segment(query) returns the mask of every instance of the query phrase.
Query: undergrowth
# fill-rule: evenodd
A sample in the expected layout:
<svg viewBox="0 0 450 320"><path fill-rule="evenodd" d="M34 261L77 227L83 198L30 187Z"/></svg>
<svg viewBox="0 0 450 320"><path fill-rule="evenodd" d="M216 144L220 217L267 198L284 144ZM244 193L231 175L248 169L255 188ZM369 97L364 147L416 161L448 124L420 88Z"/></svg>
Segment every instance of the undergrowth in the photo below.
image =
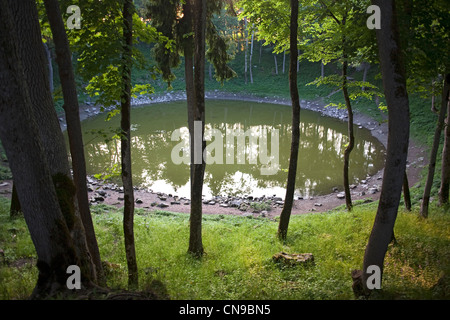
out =
<svg viewBox="0 0 450 320"><path fill-rule="evenodd" d="M287 241L281 243L276 236L277 220L227 215L203 215L203 242L206 253L202 259L195 259L187 253L189 230L189 216L185 214L140 209L136 211L135 222L136 254L139 268L140 290L146 290L155 279L162 283L161 290L168 293L171 299L231 300L264 299L275 300L334 299L353 300L351 270L361 268L365 248L373 223L377 203L358 203L350 214L344 210L292 216ZM450 270L450 218L443 208L432 206L429 219L418 219L418 212L399 212L395 228L397 243L390 245L386 257L382 290L373 294L372 299L449 299L447 277ZM30 294L36 282L35 253L23 218L9 219L7 201L1 200L0 205L0 247L4 252L4 261L0 269L0 299L23 299ZM103 205L92 207L93 218L102 260L107 262L107 285L112 289L126 288L127 272L123 240L121 210ZM283 267L272 262L272 255L281 251L292 253L313 253L316 264L305 267Z"/></svg>

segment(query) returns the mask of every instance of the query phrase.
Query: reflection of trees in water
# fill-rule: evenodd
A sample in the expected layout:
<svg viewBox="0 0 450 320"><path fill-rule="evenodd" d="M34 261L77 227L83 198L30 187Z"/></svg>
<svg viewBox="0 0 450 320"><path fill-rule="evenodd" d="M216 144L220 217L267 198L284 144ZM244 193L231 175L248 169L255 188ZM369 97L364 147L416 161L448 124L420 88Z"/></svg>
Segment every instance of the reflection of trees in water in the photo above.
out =
<svg viewBox="0 0 450 320"><path fill-rule="evenodd" d="M189 183L189 165L174 165L171 160L172 148L180 142L170 140L172 131L185 126L185 107L183 103L160 106L151 106L134 110L133 124L137 124L137 130L133 132L132 147L134 183L139 184L148 184L154 181L164 181L175 189L185 186ZM317 113L302 111L300 150L296 185L298 192L305 195L331 192L332 187L342 184L343 151L348 141L346 135L346 123L323 117ZM279 149L279 161L281 169L287 169L289 163L291 128L290 119L291 115L288 107L259 104L230 102L218 102L207 115L207 128L219 129L223 135L223 147L231 147L226 145L226 131L240 129L245 132L250 129L258 134L262 130L267 130L268 140L268 154L271 154L270 134L272 129L278 129L280 134ZM267 176L261 175L261 165L249 164L248 139L246 139L246 164L232 165L226 164L226 148L223 155L224 165L215 164L206 166L205 184L213 194L250 194L256 189L268 189L276 187L285 188L287 173L280 170L275 175ZM356 129L356 145L350 161L350 180L355 181L359 178L364 178L367 173L372 174L378 169L383 157L383 147L363 130ZM105 144L100 137L86 146L87 164L90 173L99 173L119 162L120 146L114 141ZM101 119L84 124L95 129L102 125ZM235 138L235 163L237 163L236 153L237 149Z"/></svg>

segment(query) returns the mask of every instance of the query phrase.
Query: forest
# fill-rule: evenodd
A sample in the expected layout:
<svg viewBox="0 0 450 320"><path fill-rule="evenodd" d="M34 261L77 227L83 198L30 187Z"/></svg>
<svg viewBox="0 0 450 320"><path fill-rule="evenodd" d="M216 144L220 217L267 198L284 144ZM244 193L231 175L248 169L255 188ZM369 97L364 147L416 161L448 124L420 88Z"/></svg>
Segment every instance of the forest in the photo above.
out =
<svg viewBox="0 0 450 320"><path fill-rule="evenodd" d="M0 0L0 300L167 300L184 302L171 310L174 315L212 315L213 309L186 305L185 301L230 301L215 311L220 314L277 315L269 301L338 300L448 300L450 296L450 127L450 7L447 0L113 0ZM262 301L237 307L237 301Z"/></svg>

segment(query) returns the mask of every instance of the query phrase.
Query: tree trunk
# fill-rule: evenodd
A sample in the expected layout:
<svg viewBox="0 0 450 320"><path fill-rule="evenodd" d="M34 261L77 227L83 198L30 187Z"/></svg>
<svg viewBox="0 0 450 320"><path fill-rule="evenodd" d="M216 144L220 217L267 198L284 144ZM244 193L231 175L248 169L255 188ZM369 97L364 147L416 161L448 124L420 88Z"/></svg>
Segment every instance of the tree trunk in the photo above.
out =
<svg viewBox="0 0 450 320"><path fill-rule="evenodd" d="M435 86L435 82L433 79L432 84L432 89L431 106L431 111L434 113L438 114L438 109L437 111L435 103L436 101L436 97L434 93Z"/></svg>
<svg viewBox="0 0 450 320"><path fill-rule="evenodd" d="M365 82L366 82L367 78L368 71L370 68L370 64L368 63L363 63L364 67L363 77L362 81ZM363 85L362 90L363 91L365 91L365 87Z"/></svg>
<svg viewBox="0 0 450 320"><path fill-rule="evenodd" d="M248 34L247 27L248 23L246 18L244 18L244 25L245 31L244 29L245 37L245 47L244 64L244 68L245 84L248 84L248 75L247 77L248 69L248 61L247 63L248 57Z"/></svg>
<svg viewBox="0 0 450 320"><path fill-rule="evenodd" d="M275 66L275 73L276 75L280 74L278 72L278 70L277 55L275 54L273 54L274 58Z"/></svg>
<svg viewBox="0 0 450 320"><path fill-rule="evenodd" d="M121 167L122 171L121 175L124 191L124 209L123 224L126 256L128 269L128 284L129 288L136 289L138 286L138 270L135 251L134 228L134 193L132 175L131 140L131 79L132 57L132 26L133 4L132 0L125 0L123 10L123 37L124 43L122 57L122 83L121 106Z"/></svg>
<svg viewBox="0 0 450 320"><path fill-rule="evenodd" d="M89 206L88 194L86 176L86 166L83 139L79 111L78 97L72 63L72 57L67 36L58 1L54 0L44 0L44 2L52 33L55 46L56 58L62 89L69 141L69 145L72 161L73 178L77 191L76 195L81 218L85 230L87 243L90 255L95 266L97 281L98 285L105 285L105 281L101 261L99 250L94 228Z"/></svg>
<svg viewBox="0 0 450 320"><path fill-rule="evenodd" d="M9 2L14 21L16 25L17 34L21 40L18 45L19 53L27 84L34 119L35 119L50 171L56 187L63 214L73 216L73 226L69 228L81 263L80 267L90 274L90 280L96 281L95 269L88 251L84 226L82 224L77 199L72 194L72 180L65 142L55 110L49 84L46 54L42 42L36 4L31 0ZM23 21L24 14L29 17L27 21Z"/></svg>
<svg viewBox="0 0 450 320"><path fill-rule="evenodd" d="M213 80L212 71L212 63L209 63L209 80L212 81Z"/></svg>
<svg viewBox="0 0 450 320"><path fill-rule="evenodd" d="M203 154L207 143L204 141L205 113L204 82L205 56L206 11L206 0L194 0L193 10L194 18L194 64L195 68L194 75L194 99L195 103L194 114L194 121L201 121L201 158L196 158L197 154L194 154L195 161L193 167L193 180L191 184L191 202L190 225L190 235L188 252L197 257L202 256L204 251L202 241L202 195L205 165ZM196 146L192 144L191 151L195 152Z"/></svg>
<svg viewBox="0 0 450 320"><path fill-rule="evenodd" d="M259 56L259 65L261 65L262 53L263 43L264 42L260 41L260 45Z"/></svg>
<svg viewBox="0 0 450 320"><path fill-rule="evenodd" d="M449 203L450 171L450 113L450 74L445 74L444 87L442 98L441 108L447 108L447 119L445 127L445 136L444 145L442 153L441 181L439 193L439 202L442 206Z"/></svg>
<svg viewBox="0 0 450 320"><path fill-rule="evenodd" d="M13 181L12 193L11 197L10 212L10 217L13 218L19 215L19 212L21 212L21 207L17 192L17 189L14 182Z"/></svg>
<svg viewBox="0 0 450 320"><path fill-rule="evenodd" d="M431 190L434 178L437 156L440 142L441 134L444 125L445 117L447 110L444 98L440 109L435 131L434 136L430 157L428 169L428 174L426 182L422 199L422 203L420 212L420 216L424 218L428 218L429 209L429 205ZM443 98L446 97L449 86L449 83L445 82L443 90Z"/></svg>
<svg viewBox="0 0 450 320"><path fill-rule="evenodd" d="M250 83L253 84L253 71L252 60L253 56L254 40L254 32L252 32L251 41L251 45L249 61L249 65L250 69L249 68L250 74Z"/></svg>
<svg viewBox="0 0 450 320"><path fill-rule="evenodd" d="M321 62L321 78L323 79L325 76L325 64L324 66L323 62Z"/></svg>
<svg viewBox="0 0 450 320"><path fill-rule="evenodd" d="M342 89L348 113L348 129L349 141L347 146L344 152L344 160L343 179L347 211L351 211L353 206L352 204L349 179L349 169L350 155L354 147L354 141L353 118L353 113L349 95L347 82L348 60L346 48L346 40L344 36L343 41L343 56L342 79L343 77ZM343 24L345 24L345 17L343 20Z"/></svg>
<svg viewBox="0 0 450 320"><path fill-rule="evenodd" d="M7 155L24 215L38 258L37 266L39 271L38 281L31 298L41 298L66 290L66 270L69 265L80 265L75 246L71 234L73 230L75 219L73 212L61 210L58 198L48 163L47 154L41 141L37 123L34 118L34 113L22 63L20 57L19 37L15 34L18 26L12 16L18 12L9 7L15 1L0 0L0 79L0 86L2 90L0 97L0 137ZM37 10L19 12L28 19L21 21L28 26L37 23ZM81 281L89 282L90 274L82 271ZM34 2L28 3L20 0L20 4L26 4L28 9L33 9ZM38 46L43 50L41 41ZM33 27L34 32L40 30ZM39 37L40 33L32 35Z"/></svg>
<svg viewBox="0 0 450 320"><path fill-rule="evenodd" d="M298 25L298 14L299 0L290 0L291 9L290 30L290 55L289 82L292 106L292 133L291 150L287 183L285 200L282 212L281 212L278 230L278 237L283 240L285 240L287 236L288 227L293 204L295 188L295 183L297 170L298 156L300 140L300 109L299 94L297 84L297 72L296 72L298 61L297 41Z"/></svg>
<svg viewBox="0 0 450 320"><path fill-rule="evenodd" d="M53 69L52 60L51 51L47 43L43 43L43 45L45 49L46 54L48 63L49 84L50 88L50 92L52 93L54 92L53 75Z"/></svg>
<svg viewBox="0 0 450 320"><path fill-rule="evenodd" d="M193 36L185 39L184 47L185 67L185 77L186 87L187 105L188 121L188 125L190 136L190 142L191 150L190 154L191 158L190 167L190 181L192 185L193 179L193 174L194 170L193 166L194 162L194 153L192 147L194 144L194 110L195 106L194 93L194 72L193 49ZM183 7L185 26L186 30L193 31L192 20L192 0L187 0Z"/></svg>
<svg viewBox="0 0 450 320"><path fill-rule="evenodd" d="M364 255L362 281L366 294L371 293L367 285L367 280L370 275L367 271L369 266L379 266L382 276L384 260L388 245L391 241L402 189L406 165L408 151L410 122L409 113L409 101L406 86L406 79L400 42L394 1L390 2L379 0L372 0L372 4L380 6L383 19L381 21L381 30L376 31L384 90L388 108L388 124L389 124L387 153L381 193L378 207L374 223Z"/></svg>
<svg viewBox="0 0 450 320"><path fill-rule="evenodd" d="M406 171L405 172L403 186L403 192L404 198L405 208L407 211L411 211L411 200L410 196L409 183Z"/></svg>
<svg viewBox="0 0 450 320"><path fill-rule="evenodd" d="M283 60L282 71L283 75L285 73L286 57L286 51L284 51L283 54Z"/></svg>

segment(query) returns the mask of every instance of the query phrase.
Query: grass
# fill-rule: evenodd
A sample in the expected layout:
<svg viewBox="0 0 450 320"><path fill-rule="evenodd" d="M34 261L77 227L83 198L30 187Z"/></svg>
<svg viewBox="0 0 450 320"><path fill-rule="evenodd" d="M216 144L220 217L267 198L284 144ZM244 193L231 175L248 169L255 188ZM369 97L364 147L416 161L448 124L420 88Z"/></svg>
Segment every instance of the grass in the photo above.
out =
<svg viewBox="0 0 450 320"><path fill-rule="evenodd" d="M137 210L135 220L136 253L139 267L140 289L150 289L154 280L160 281L171 299L232 300L258 300L353 299L350 274L353 269L360 268L366 244L373 222L376 203L357 205L351 214L342 209L331 212L292 216L287 242L280 242L276 236L277 221L267 219L222 215L205 215L203 221L203 241L206 254L200 261L187 254L189 215L169 212ZM450 217L443 209L433 207L429 219L419 220L416 213L399 212L395 230L398 244L389 246L386 258L386 266L382 290L372 296L376 299L437 299L448 298L448 291L434 287L442 276L450 271ZM6 265L0 266L0 299L23 299L32 292L37 276L37 270L30 262L35 261L35 254L23 218L11 220L8 215L6 200L1 200L0 205L0 247L5 253ZM108 283L109 288L126 288L127 274L124 250L121 211L111 207L100 205L92 208L95 227L102 259L109 262ZM313 253L315 260L315 266L283 268L272 261L272 256L279 251L294 253Z"/></svg>

